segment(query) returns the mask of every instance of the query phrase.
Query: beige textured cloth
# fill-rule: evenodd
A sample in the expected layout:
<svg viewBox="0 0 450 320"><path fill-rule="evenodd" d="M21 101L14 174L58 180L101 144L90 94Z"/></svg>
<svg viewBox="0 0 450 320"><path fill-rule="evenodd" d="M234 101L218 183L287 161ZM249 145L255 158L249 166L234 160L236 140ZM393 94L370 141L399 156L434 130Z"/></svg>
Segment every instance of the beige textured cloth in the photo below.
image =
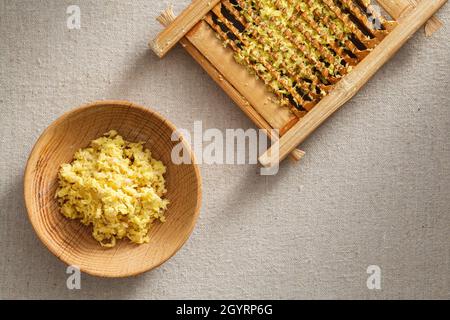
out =
<svg viewBox="0 0 450 320"><path fill-rule="evenodd" d="M420 32L384 67L357 96L330 119L301 146L308 153L302 162L295 165L289 160L283 164L278 175L273 177L257 176L257 166L202 166L204 193L201 215L192 237L176 256L158 269L135 278L125 279L102 279L82 275L81 290L66 289L65 266L40 243L28 221L22 195L22 177L27 157L34 143L44 128L65 111L86 102L102 99L127 99L156 109L180 127L192 130L194 120L203 120L203 128L249 128L253 125L192 59L178 46L163 60L157 59L147 47L147 41L162 29L154 19L167 6L167 1L144 0L112 1L48 1L0 0L0 298L319 298L450 298L450 139L450 8L447 4L438 15L446 25L429 40ZM81 30L69 30L66 26L66 7L75 3L81 8ZM382 269L382 290L368 290L366 267L377 264ZM189 0L176 1L176 12L188 5Z"/></svg>

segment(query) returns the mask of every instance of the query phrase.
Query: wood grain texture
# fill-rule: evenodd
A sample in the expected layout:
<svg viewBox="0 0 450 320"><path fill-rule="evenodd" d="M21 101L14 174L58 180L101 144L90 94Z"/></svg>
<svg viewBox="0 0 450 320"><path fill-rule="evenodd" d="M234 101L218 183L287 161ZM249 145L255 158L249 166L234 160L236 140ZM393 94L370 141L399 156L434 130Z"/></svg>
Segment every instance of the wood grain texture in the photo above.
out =
<svg viewBox="0 0 450 320"><path fill-rule="evenodd" d="M93 275L105 277L122 277L136 275L158 266L175 254L187 240L195 225L201 205L201 180L198 167L194 164L175 165L171 160L171 151L178 141L171 141L171 135L176 129L170 122L151 110L125 101L104 101L82 106L66 113L50 125L39 138L29 157L24 178L24 196L29 218L38 236L49 250L67 264L79 266L82 271ZM167 166L166 181L168 191L166 197L170 202L166 215L168 221L153 225L150 231L150 244L136 245L121 239L116 246L110 249L101 247L91 234L91 227L84 226L79 221L66 219L60 212L55 196L57 185L57 175L60 165L71 161L74 153L79 149L88 146L93 139L112 129L116 130L128 141L145 141L145 148L150 149L154 157L162 161ZM189 146L184 142L187 151ZM195 158L191 152L191 159Z"/></svg>
<svg viewBox="0 0 450 320"><path fill-rule="evenodd" d="M377 1L386 11L390 16L397 20L399 20L400 19L402 15L406 10L411 8L411 3L407 0L377 0Z"/></svg>
<svg viewBox="0 0 450 320"><path fill-rule="evenodd" d="M359 90L406 42L435 12L447 2L447 0L428 0L421 2L413 9L408 12L393 31L372 51L370 55L359 64L353 71L343 78L329 94L311 111L289 130L286 134L261 156L259 160L262 165L269 168L282 160L295 148L302 142L320 125L346 102L354 96ZM279 152L273 152L274 148L279 148Z"/></svg>
<svg viewBox="0 0 450 320"><path fill-rule="evenodd" d="M407 11L417 6L418 1L428 1L426 0L378 0L378 2L391 16L397 20L401 21L403 15L407 13ZM433 16L426 22L425 27L425 35L430 36L435 32L440 29L443 25L442 21L440 21L437 17Z"/></svg>
<svg viewBox="0 0 450 320"><path fill-rule="evenodd" d="M219 0L194 0L181 14L152 41L150 42L150 46L159 57L163 57L178 41L184 37L189 30L193 27L216 5L221 1Z"/></svg>
<svg viewBox="0 0 450 320"><path fill-rule="evenodd" d="M427 21L424 31L425 31L425 35L428 37L430 37L436 32L444 26L443 22L439 19L437 17L433 16L432 18Z"/></svg>

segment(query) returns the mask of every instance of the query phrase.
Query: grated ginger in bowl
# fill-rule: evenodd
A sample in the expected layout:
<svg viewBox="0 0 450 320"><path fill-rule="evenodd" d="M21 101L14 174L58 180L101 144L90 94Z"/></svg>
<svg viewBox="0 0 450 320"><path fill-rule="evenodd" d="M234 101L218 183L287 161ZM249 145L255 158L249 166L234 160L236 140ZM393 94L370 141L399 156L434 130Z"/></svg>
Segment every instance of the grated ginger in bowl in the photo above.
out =
<svg viewBox="0 0 450 320"><path fill-rule="evenodd" d="M150 151L143 148L143 142L133 143L124 140L116 131L112 130L101 137L91 142L90 146L75 153L73 161L69 164L63 164L60 169L58 177L59 185L56 195L63 215L71 219L81 219L82 224L93 226L92 236L104 247L114 247L117 239L127 238L134 243L141 244L149 241L148 232L154 220L165 221L164 213L169 201L163 198L166 192L164 175L166 168L163 163L152 158Z"/></svg>

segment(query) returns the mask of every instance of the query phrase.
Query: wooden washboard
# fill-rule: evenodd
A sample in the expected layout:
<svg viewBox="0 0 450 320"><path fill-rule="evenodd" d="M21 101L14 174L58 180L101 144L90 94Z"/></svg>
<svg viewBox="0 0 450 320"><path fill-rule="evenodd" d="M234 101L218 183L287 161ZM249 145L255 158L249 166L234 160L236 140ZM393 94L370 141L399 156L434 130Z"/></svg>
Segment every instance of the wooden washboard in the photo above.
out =
<svg viewBox="0 0 450 320"><path fill-rule="evenodd" d="M345 54L352 68L336 82L322 87L327 93L318 100L314 91L307 96L314 96L311 100L305 101L290 88L293 95L302 101L288 107L280 105L275 94L269 90L267 84L250 73L246 67L236 62L234 56L240 50L236 45L224 46L223 40L232 33L235 38L241 36L234 20L240 21L245 26L246 22L238 11L240 0L194 0L191 5L176 18L170 8L157 19L166 27L155 39L150 42L150 46L159 57L163 57L175 44L180 43L187 51L258 127L266 130L273 141L272 146L258 159L263 166L269 167L279 163L290 154L295 160L299 160L305 153L296 147L301 143L334 112L355 95L364 84L403 46L412 35L424 25L426 34L430 35L443 24L433 16L448 0L377 0L378 4L389 14L390 18L376 16L381 25L380 30L368 29L372 39L364 39L360 49L349 43L351 53ZM319 1L325 5L345 24L352 24L356 37L361 31L354 28L355 24L363 30L368 22L365 12L376 14L373 6L362 0L311 0L302 2ZM295 0L274 1L276 5L296 4ZM272 134L272 129L279 129L279 137ZM350 15L356 19L354 23L348 19ZM296 14L300 17L302 13L300 8ZM305 15L301 19L308 21L309 17ZM347 10L348 15L343 15L342 10ZM276 147L279 152L272 152ZM316 23L311 19L310 24Z"/></svg>

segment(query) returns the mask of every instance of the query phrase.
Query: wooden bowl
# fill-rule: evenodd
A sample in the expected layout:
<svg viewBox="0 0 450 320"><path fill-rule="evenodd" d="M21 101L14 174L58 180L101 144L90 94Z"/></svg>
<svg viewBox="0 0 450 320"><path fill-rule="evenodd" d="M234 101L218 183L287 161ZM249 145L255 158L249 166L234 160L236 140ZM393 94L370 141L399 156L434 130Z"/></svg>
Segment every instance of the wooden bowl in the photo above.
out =
<svg viewBox="0 0 450 320"><path fill-rule="evenodd" d="M26 167L24 181L24 195L29 218L38 236L48 249L67 264L77 266L84 272L101 277L122 277L136 275L156 267L160 265L176 253L189 237L196 222L201 204L201 180L199 171L189 146L184 141L186 149L191 153L192 164L175 165L171 160L171 150L179 142L171 140L171 135L176 129L170 122L151 110L128 102L118 101L104 101L82 106L66 113L50 125L39 138L31 153ZM166 197L170 202L166 215L167 221L163 223L155 223L150 230L150 243L137 245L125 240L119 240L114 248L103 248L91 235L91 227L84 226L79 221L65 218L60 212L55 196L57 185L57 174L61 164L70 162L76 150L89 146L90 141L113 129L129 141L146 141L145 147L151 150L153 157L162 161L167 166L166 181L167 192Z"/></svg>

